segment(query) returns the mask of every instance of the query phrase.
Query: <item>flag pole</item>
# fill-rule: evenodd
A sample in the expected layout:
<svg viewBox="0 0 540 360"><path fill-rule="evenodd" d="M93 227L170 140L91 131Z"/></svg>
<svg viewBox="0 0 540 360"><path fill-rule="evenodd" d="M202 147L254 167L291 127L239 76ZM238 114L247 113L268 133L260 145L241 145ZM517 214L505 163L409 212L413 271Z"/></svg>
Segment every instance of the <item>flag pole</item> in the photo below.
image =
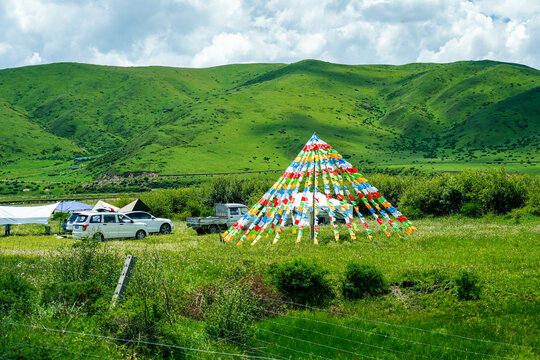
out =
<svg viewBox="0 0 540 360"><path fill-rule="evenodd" d="M314 159L312 159L313 161L312 183L311 190L312 188L312 209L310 219L310 240L313 241L315 236L315 232L314 228L315 222L314 218L315 216L315 180L316 164ZM316 133L313 134L316 135Z"/></svg>

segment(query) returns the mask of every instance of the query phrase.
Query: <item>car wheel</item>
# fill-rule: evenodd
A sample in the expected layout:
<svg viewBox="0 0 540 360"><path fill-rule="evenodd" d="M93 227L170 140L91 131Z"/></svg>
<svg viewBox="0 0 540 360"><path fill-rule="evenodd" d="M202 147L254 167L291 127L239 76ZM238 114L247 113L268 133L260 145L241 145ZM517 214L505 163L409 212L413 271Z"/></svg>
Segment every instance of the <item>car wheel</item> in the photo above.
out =
<svg viewBox="0 0 540 360"><path fill-rule="evenodd" d="M135 237L137 240L141 240L145 238L146 236L146 234L144 230L138 230L136 233Z"/></svg>
<svg viewBox="0 0 540 360"><path fill-rule="evenodd" d="M205 232L202 228L198 228L196 229L197 235L201 235L205 234Z"/></svg>
<svg viewBox="0 0 540 360"><path fill-rule="evenodd" d="M161 225L160 229L160 233L164 235L166 234L170 234L171 232L171 228L170 224L166 223L165 223Z"/></svg>
<svg viewBox="0 0 540 360"><path fill-rule="evenodd" d="M209 233L212 234L217 234L219 231L219 229L217 225L211 225L209 229Z"/></svg>
<svg viewBox="0 0 540 360"><path fill-rule="evenodd" d="M104 237L103 234L99 233L95 233L93 237L94 240L97 241L103 242L104 241Z"/></svg>

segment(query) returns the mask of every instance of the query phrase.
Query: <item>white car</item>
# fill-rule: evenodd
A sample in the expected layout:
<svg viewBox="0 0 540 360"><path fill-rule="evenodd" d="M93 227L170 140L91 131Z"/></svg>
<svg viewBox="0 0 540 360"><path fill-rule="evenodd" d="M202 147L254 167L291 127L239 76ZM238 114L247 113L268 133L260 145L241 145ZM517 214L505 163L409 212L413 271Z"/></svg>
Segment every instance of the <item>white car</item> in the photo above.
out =
<svg viewBox="0 0 540 360"><path fill-rule="evenodd" d="M145 238L149 233L147 224L140 222L136 222L123 214L111 213L90 212L85 214L80 214L74 222L72 236L76 239L92 238L101 241L112 238L134 238L140 240Z"/></svg>
<svg viewBox="0 0 540 360"><path fill-rule="evenodd" d="M82 214L86 214L90 212L91 211L79 211L71 213L71 214L67 220L65 230L70 233L73 231L73 225L78 216Z"/></svg>
<svg viewBox="0 0 540 360"><path fill-rule="evenodd" d="M146 212L142 211L130 211L122 213L135 221L140 222L145 222L148 226L148 232L153 233L168 234L172 231L174 227L172 221L168 219L162 218L157 218Z"/></svg>

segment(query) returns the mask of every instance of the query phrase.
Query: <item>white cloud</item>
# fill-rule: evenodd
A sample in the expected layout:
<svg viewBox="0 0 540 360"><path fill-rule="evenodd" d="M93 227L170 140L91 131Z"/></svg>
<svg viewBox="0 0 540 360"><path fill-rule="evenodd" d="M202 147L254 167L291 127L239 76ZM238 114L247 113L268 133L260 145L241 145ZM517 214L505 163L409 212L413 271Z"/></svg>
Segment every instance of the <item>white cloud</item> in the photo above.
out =
<svg viewBox="0 0 540 360"><path fill-rule="evenodd" d="M126 54L119 52L115 51L111 51L104 53L94 47L90 50L92 50L92 55L90 58L89 63L101 65L126 66L134 66L134 63L129 60Z"/></svg>
<svg viewBox="0 0 540 360"><path fill-rule="evenodd" d="M12 47L10 44L6 43L0 43L0 55L3 55L7 53Z"/></svg>
<svg viewBox="0 0 540 360"><path fill-rule="evenodd" d="M241 62L251 52L255 50L249 38L239 33L232 34L224 33L216 35L212 40L212 43L208 46L204 48L193 57L192 66L197 67L204 67L219 64L224 64L237 62Z"/></svg>
<svg viewBox="0 0 540 360"><path fill-rule="evenodd" d="M379 63L400 64L417 61L449 62L458 60L483 59L518 62L540 69L540 1L534 0L478 0L299 0L291 2L287 0L117 0L113 2L92 0L6 0L0 3L0 20L4 30L0 35L0 68L19 66L35 62L73 61L125 66L156 65L205 67L230 63L261 62L292 62L308 58L351 64Z"/></svg>
<svg viewBox="0 0 540 360"><path fill-rule="evenodd" d="M530 37L527 30L526 23L517 23L509 22L506 27L507 36L505 45L511 53L515 53L520 51L522 46Z"/></svg>
<svg viewBox="0 0 540 360"><path fill-rule="evenodd" d="M40 64L42 63L42 59L39 53L35 52L30 56L27 56L24 60L24 65L35 65Z"/></svg>

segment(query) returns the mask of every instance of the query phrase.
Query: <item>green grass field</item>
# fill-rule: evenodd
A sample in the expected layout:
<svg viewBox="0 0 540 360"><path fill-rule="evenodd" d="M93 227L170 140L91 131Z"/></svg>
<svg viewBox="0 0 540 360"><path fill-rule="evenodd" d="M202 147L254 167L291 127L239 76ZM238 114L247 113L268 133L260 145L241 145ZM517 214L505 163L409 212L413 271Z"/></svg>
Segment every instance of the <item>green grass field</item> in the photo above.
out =
<svg viewBox="0 0 540 360"><path fill-rule="evenodd" d="M517 221L509 217L488 216L480 219L457 217L424 219L414 222L418 232L401 240L375 231L374 242L369 242L359 232L359 241L348 242L345 228L341 228L342 242L335 244L328 226L321 229L321 245L315 246L306 239L297 245L288 229L276 246L264 239L254 246L220 243L216 235L197 236L181 222L176 222L174 234L164 236L151 236L143 241L124 240L104 242L103 259L112 254L118 256L114 265L119 273L123 256L130 253L138 258L124 307L109 312L108 299L116 283L111 282L102 304L96 302L92 310L82 305L34 302L27 313L3 313L0 328L0 355L9 358L40 358L73 359L100 356L125 359L136 352L136 359L177 358L231 359L252 356L283 359L407 359L411 358L444 359L540 359L540 262L540 219L531 217ZM43 231L41 226L20 226L12 230L18 235L0 239L1 266L5 269L13 268L39 289L53 280L54 267L67 266L57 249L77 242L71 239L30 235ZM296 258L310 260L327 270L337 296L326 307L309 309L279 303L269 280L276 265ZM222 323L208 323L197 302L205 294L214 293L214 304L229 304L234 293L226 291L241 284L259 285L257 294L275 301L262 300L257 303L267 314L249 329L242 324L247 318L228 319L229 327L246 330L240 334L231 331L228 341L210 336L207 328ZM339 294L339 282L346 264L352 260L380 268L390 285L388 294L354 301L346 300ZM134 344L82 334L98 334L118 339L130 333L111 330L110 318L127 322L145 300L164 310L158 320L154 309L150 317L159 331L130 339L136 341L158 342L177 346L176 350L162 346ZM482 288L479 300L458 300L454 279L464 270L472 271L479 277ZM240 357L209 352L246 355ZM143 325L136 322L130 323L133 328ZM247 298L237 304L250 303ZM50 330L37 329L43 326Z"/></svg>

